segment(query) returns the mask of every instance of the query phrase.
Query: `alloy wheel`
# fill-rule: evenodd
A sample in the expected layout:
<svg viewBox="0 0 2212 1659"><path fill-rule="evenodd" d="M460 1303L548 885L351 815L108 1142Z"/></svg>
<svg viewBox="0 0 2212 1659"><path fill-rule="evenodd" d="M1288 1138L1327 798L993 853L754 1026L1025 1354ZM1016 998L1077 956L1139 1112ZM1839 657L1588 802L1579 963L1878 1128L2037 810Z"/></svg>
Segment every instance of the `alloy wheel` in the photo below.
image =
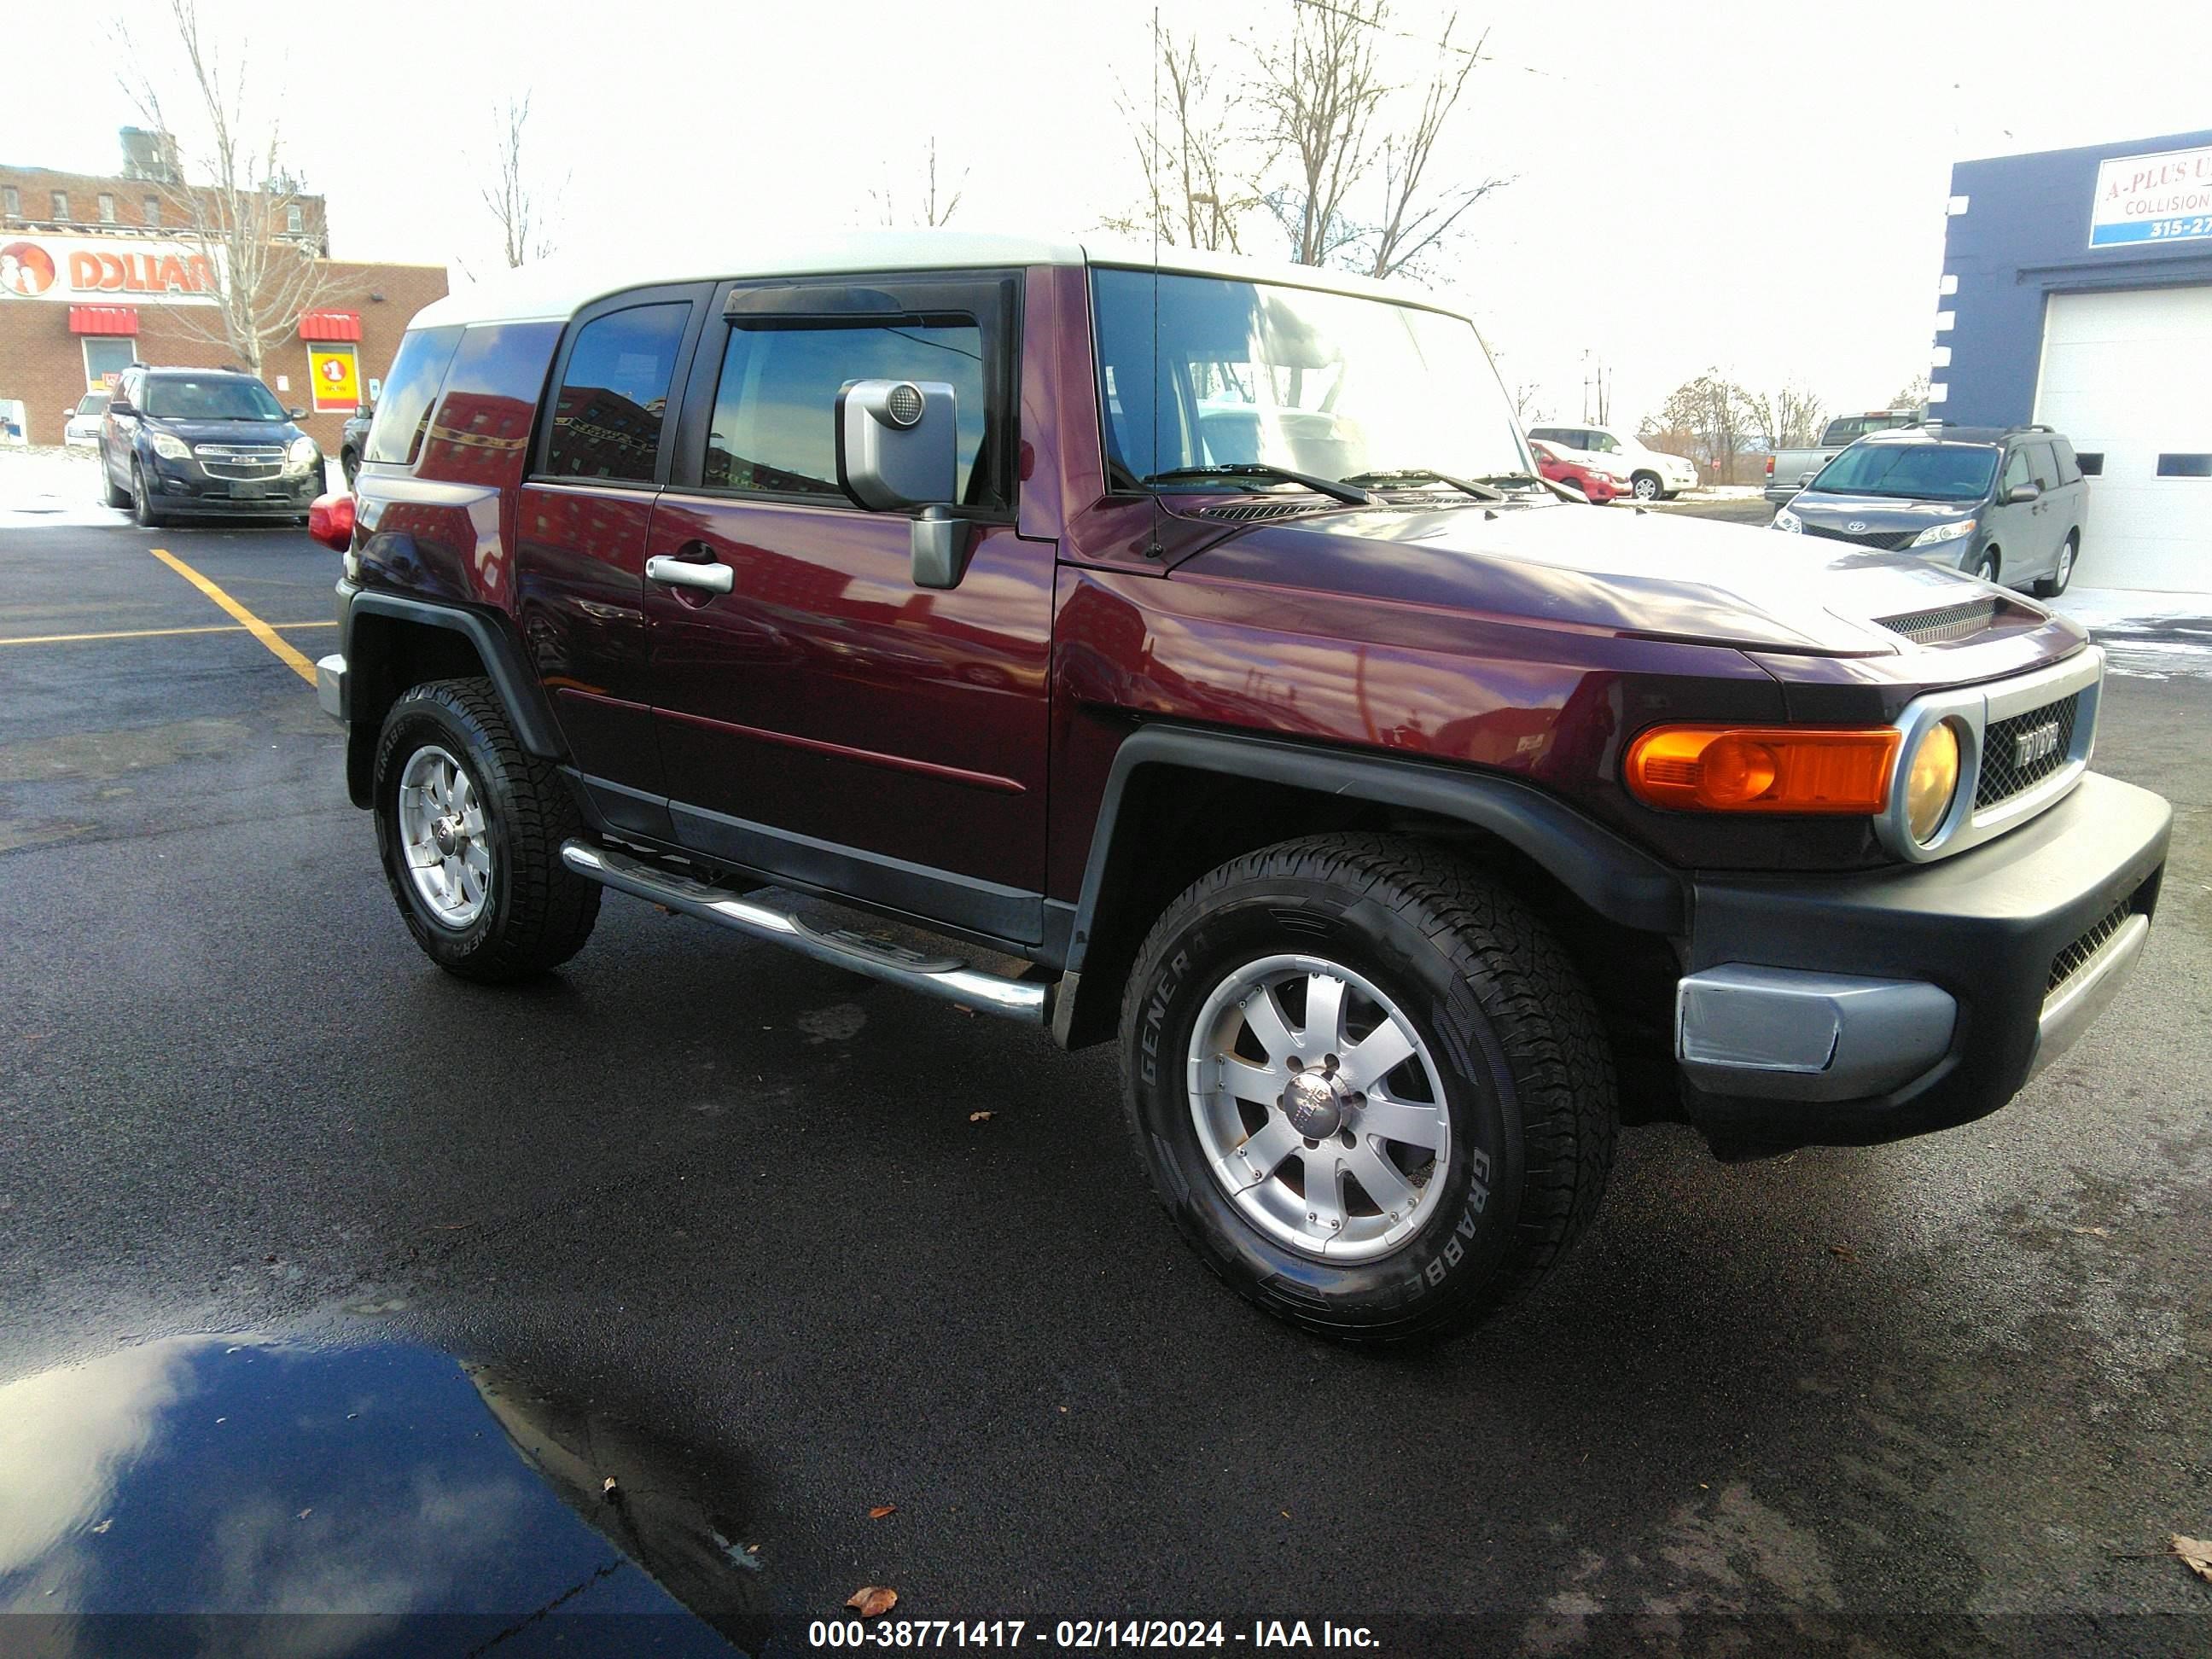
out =
<svg viewBox="0 0 2212 1659"><path fill-rule="evenodd" d="M1249 963L1222 980L1194 1021L1187 1058L1188 1099L1199 1143L1214 1177L1245 1219L1270 1238L1302 1254L1337 1262L1371 1260L1411 1240L1433 1214L1450 1151L1450 1124L1439 1071L1418 1029L1390 998L1353 970L1323 958L1282 954Z"/></svg>
<svg viewBox="0 0 2212 1659"><path fill-rule="evenodd" d="M400 842L413 886L429 915L441 925L458 931L470 927L482 914L489 899L494 868L486 817L473 779L444 748L428 744L410 755L398 783L396 809Z"/></svg>

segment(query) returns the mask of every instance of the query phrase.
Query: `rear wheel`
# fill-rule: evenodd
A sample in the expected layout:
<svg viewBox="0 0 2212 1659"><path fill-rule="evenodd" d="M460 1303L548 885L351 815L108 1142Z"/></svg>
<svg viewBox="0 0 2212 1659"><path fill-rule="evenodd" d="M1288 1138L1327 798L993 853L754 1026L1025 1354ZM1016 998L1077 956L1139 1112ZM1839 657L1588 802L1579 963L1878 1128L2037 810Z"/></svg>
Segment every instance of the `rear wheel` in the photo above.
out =
<svg viewBox="0 0 2212 1659"><path fill-rule="evenodd" d="M2034 590L2037 597L2045 599L2055 598L2064 593L2069 583L2078 554L2078 532L2071 532L2061 551L2057 566L2052 575L2038 580Z"/></svg>
<svg viewBox="0 0 2212 1659"><path fill-rule="evenodd" d="M1288 843L1239 859L1206 877L1168 908L1146 943L1125 995L1122 1032L1127 1108L1157 1193L1186 1238L1217 1274L1257 1304L1318 1334L1366 1344L1432 1340L1460 1333L1540 1280L1594 1214L1612 1158L1616 1116L1611 1060L1593 1005L1555 939L1514 897L1468 867L1424 843L1378 836L1329 836Z"/></svg>
<svg viewBox="0 0 2212 1659"><path fill-rule="evenodd" d="M582 829L575 804L553 766L523 750L489 680L468 678L433 682L411 688L394 704L385 722L375 757L373 800L380 852L394 899L418 944L440 966L461 977L495 982L520 978L559 965L582 948L596 921L602 889L570 872L559 858L562 842Z"/></svg>

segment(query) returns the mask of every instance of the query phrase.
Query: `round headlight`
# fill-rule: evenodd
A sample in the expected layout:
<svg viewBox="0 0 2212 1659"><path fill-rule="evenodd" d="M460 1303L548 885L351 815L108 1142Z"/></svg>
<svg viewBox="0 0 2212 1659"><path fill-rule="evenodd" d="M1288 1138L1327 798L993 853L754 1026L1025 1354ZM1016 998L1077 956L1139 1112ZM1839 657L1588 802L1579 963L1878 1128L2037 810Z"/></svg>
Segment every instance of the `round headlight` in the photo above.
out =
<svg viewBox="0 0 2212 1659"><path fill-rule="evenodd" d="M1955 729L1949 721L1940 721L1925 732L1911 757L1905 785L1906 825L1915 841L1923 844L1930 840L1948 816L1956 791L1960 773L1960 745Z"/></svg>

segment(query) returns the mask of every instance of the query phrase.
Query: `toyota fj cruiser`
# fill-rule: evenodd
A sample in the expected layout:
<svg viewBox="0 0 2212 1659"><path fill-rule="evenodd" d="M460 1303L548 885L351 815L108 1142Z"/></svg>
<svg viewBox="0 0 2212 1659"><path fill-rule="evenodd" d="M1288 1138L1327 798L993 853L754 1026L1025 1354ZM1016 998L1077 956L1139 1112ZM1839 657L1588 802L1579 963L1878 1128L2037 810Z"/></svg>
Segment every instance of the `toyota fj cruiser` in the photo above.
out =
<svg viewBox="0 0 2212 1659"><path fill-rule="evenodd" d="M2140 956L2160 884L2170 812L2157 796L2089 771L2104 665L2075 624L1966 575L1747 527L1563 507L1541 480L1473 325L1446 305L1334 273L938 232L689 257L617 280L540 265L439 301L416 317L386 381L353 495L318 503L317 533L345 552L338 651L318 669L402 917L432 960L477 981L542 973L583 946L608 888L912 990L1046 1028L1064 1046L1118 1041L1135 1139L1162 1201L1204 1260L1245 1296L1317 1333L1372 1343L1450 1334L1536 1281L1590 1219L1623 1122L1688 1120L1724 1155L1913 1136L1993 1112L2083 1030Z"/></svg>

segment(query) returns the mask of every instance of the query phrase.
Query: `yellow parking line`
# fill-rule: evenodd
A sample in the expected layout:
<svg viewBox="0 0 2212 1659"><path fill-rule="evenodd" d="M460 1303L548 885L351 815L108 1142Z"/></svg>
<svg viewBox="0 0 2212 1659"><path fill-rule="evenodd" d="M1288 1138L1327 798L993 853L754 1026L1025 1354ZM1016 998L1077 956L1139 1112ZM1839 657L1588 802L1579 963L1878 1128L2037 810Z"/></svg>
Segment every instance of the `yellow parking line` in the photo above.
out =
<svg viewBox="0 0 2212 1659"><path fill-rule="evenodd" d="M239 623L276 656L313 686L317 683L313 665L277 634L273 628L233 598L219 586L167 550L159 547L149 550L152 555L184 578Z"/></svg>
<svg viewBox="0 0 2212 1659"><path fill-rule="evenodd" d="M240 624L222 624L201 626L0 638L0 646L39 645L247 631ZM337 624L334 619L268 624L276 630L334 627Z"/></svg>

